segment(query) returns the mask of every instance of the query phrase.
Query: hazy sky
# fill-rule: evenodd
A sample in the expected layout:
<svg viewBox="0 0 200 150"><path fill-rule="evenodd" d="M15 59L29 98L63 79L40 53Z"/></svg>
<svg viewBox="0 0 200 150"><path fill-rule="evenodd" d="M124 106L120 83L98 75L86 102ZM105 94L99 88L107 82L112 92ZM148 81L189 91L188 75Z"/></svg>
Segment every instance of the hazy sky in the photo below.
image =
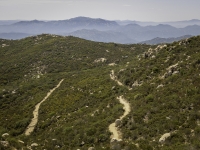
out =
<svg viewBox="0 0 200 150"><path fill-rule="evenodd" d="M18 19L31 20L35 19L42 20L62 20L71 18L79 16L83 16L95 18L100 18L112 20L126 20L151 21L176 21L181 20L200 19L200 0L0 0L0 20L13 20Z"/></svg>

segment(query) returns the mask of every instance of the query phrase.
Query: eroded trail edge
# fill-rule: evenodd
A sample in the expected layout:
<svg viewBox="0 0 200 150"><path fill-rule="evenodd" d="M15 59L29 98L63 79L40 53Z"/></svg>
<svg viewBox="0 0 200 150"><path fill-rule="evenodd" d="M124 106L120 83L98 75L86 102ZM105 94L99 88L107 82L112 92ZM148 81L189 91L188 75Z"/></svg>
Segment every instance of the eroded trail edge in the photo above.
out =
<svg viewBox="0 0 200 150"><path fill-rule="evenodd" d="M63 78L58 84L58 85L49 91L42 101L38 103L35 107L34 111L33 112L33 117L30 123L25 131L25 135L27 135L27 136L31 134L33 132L36 125L38 121L39 111L40 105L45 101L46 101L49 96L59 87L60 87L61 83L65 80Z"/></svg>
<svg viewBox="0 0 200 150"><path fill-rule="evenodd" d="M123 95L118 97L117 98L122 105L124 105L123 110L124 108L124 113L121 117L120 115L120 119L117 119L118 121L121 120L120 121L129 114L131 110L130 103L125 99L124 99ZM121 133L116 125L116 120L115 122L109 125L109 130L112 134L111 137L111 139L115 139L119 141L121 138L122 140L122 133ZM112 69L110 76L110 78L118 83L118 85L123 86L123 84L115 78L114 72Z"/></svg>

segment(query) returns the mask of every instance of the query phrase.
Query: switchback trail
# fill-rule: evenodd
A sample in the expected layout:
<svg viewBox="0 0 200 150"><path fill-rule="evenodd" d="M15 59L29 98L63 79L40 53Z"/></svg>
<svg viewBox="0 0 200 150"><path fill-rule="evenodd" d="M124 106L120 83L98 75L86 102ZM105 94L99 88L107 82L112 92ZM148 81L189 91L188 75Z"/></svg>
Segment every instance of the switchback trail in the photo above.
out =
<svg viewBox="0 0 200 150"><path fill-rule="evenodd" d="M118 99L120 103L124 105L123 110L124 108L124 113L121 117L120 115L120 120L121 120L130 113L131 110L129 102L127 102L127 100L122 97L124 96L120 96L116 98ZM109 125L109 131L112 133L111 138L112 139L120 140L122 137L122 133L118 130L118 126L117 128L115 122ZM124 86L121 82L117 80L114 74L114 72L112 69L110 76L110 78L118 83L118 85L123 86Z"/></svg>
<svg viewBox="0 0 200 150"><path fill-rule="evenodd" d="M33 132L36 125L38 121L38 117L40 105L55 91L59 86L60 88L61 83L65 80L63 78L58 84L58 85L49 91L44 99L35 106L35 110L33 112L33 116L34 116L31 121L26 130L25 131L25 135L27 135L27 136L31 134Z"/></svg>

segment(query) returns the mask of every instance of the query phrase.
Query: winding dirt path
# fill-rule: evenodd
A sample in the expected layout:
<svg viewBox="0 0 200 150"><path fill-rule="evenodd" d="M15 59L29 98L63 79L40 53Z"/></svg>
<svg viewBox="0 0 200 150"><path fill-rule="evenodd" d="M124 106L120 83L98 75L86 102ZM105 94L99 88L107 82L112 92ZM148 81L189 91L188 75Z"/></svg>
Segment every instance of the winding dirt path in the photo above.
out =
<svg viewBox="0 0 200 150"><path fill-rule="evenodd" d="M117 79L117 78L114 73L114 70L112 70L110 74L110 78L116 82L118 82L116 83L120 86L124 86L128 88L128 90L132 90L132 88L130 88L124 85L123 83L118 80Z"/></svg>
<svg viewBox="0 0 200 150"><path fill-rule="evenodd" d="M115 122L109 125L109 131L112 133L111 138L111 139L115 139L118 140L122 139L122 134L116 126ZM123 97L124 96L121 96L116 98L118 99L120 103L124 105L123 109L125 110L123 115L121 117L120 115L120 120L121 120L129 114L131 110L129 102L126 101Z"/></svg>
<svg viewBox="0 0 200 150"><path fill-rule="evenodd" d="M131 110L130 105L130 104L127 100L123 98L123 95L116 98L118 99L120 103L124 105L123 110L124 108L124 114L121 116L120 117L119 121L120 120L121 120L129 114ZM115 139L119 141L121 138L122 140L122 134L116 126L115 122L109 125L109 131L112 133L111 138L111 139ZM110 76L110 78L118 83L118 85L123 86L124 86L121 82L117 80L115 74L114 76L114 72L112 69Z"/></svg>
<svg viewBox="0 0 200 150"><path fill-rule="evenodd" d="M63 78L58 84L58 85L49 91L44 99L35 106L35 110L33 112L33 116L34 116L31 121L26 130L25 131L25 135L27 135L27 136L31 134L33 132L36 125L38 121L38 117L40 105L55 91L61 84L64 80Z"/></svg>

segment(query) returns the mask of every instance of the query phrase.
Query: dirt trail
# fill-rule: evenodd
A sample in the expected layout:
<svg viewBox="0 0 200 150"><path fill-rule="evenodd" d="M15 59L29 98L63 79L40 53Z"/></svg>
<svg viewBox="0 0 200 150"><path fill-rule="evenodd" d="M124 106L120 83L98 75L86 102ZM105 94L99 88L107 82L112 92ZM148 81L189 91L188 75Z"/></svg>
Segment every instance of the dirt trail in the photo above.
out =
<svg viewBox="0 0 200 150"><path fill-rule="evenodd" d="M128 88L128 90L132 90L133 89L126 86L121 82L118 80L117 79L117 78L114 73L114 70L112 70L110 74L110 78L115 81L116 81L119 86L124 86Z"/></svg>
<svg viewBox="0 0 200 150"><path fill-rule="evenodd" d="M110 76L111 79L117 82L118 85L123 86L125 86L118 80L117 79L117 78L114 74L114 70L112 70Z"/></svg>
<svg viewBox="0 0 200 150"><path fill-rule="evenodd" d="M123 109L125 110L123 115L121 117L120 115L120 120L121 120L130 113L131 110L129 102L126 101L123 97L124 96L121 96L116 98L118 99L120 103L124 105ZM112 140L113 138L118 140L122 138L122 134L115 125L115 122L109 125L109 131L112 133L111 138Z"/></svg>
<svg viewBox="0 0 200 150"><path fill-rule="evenodd" d="M33 131L38 121L38 117L40 105L55 91L61 84L64 80L65 79L62 79L55 88L51 89L47 94L45 98L35 106L35 110L33 112L33 116L34 116L31 121L26 130L25 131L25 135L27 135L27 136L31 134Z"/></svg>
<svg viewBox="0 0 200 150"><path fill-rule="evenodd" d="M112 133L111 138L111 139L115 139L119 141L121 138L122 140L122 134L116 126L115 122L109 125L109 131ZM124 108L124 113L121 117L120 115L120 120L121 120L130 113L131 110L129 102L125 99L124 100L123 95L116 98L118 99L120 103L124 105L123 110ZM118 85L123 86L124 86L121 82L117 80L115 74L114 76L114 72L112 69L110 76L110 78L118 83Z"/></svg>

